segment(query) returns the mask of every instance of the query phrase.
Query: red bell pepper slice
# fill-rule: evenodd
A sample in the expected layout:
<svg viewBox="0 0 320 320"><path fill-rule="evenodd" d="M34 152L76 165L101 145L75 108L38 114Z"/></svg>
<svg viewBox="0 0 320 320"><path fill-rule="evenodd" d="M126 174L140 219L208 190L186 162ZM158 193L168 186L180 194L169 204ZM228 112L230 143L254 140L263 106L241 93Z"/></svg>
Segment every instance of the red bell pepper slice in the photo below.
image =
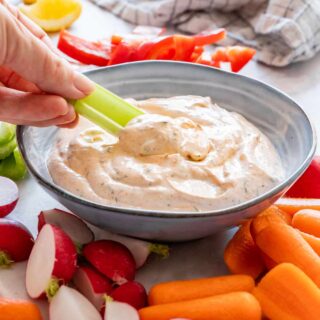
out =
<svg viewBox="0 0 320 320"><path fill-rule="evenodd" d="M226 35L226 30L224 29L217 29L215 30L205 31L194 36L195 44L197 46L201 46L210 45L215 43L219 41L224 39Z"/></svg>
<svg viewBox="0 0 320 320"><path fill-rule="evenodd" d="M230 62L231 66L231 70L234 72L237 72L241 70L253 57L256 52L257 51L251 48L239 46L232 46L230 47L223 48L219 48L212 54L212 58L215 62L216 61Z"/></svg>
<svg viewBox="0 0 320 320"><path fill-rule="evenodd" d="M220 68L220 63L221 62L212 60L210 54L207 52L205 52L200 55L200 57L194 62L196 63L204 65L207 65L213 67Z"/></svg>
<svg viewBox="0 0 320 320"><path fill-rule="evenodd" d="M195 45L195 41L193 37L186 36L180 35L174 35L174 44L175 54L172 60L181 61L189 61L193 52L194 52Z"/></svg>
<svg viewBox="0 0 320 320"><path fill-rule="evenodd" d="M104 66L108 65L110 57L111 48L111 44L103 42L95 42L86 40L71 34L67 30L62 30L58 42L58 47L62 52L76 60L82 63L86 64L90 64L98 66Z"/></svg>
<svg viewBox="0 0 320 320"><path fill-rule="evenodd" d="M161 28L149 26L140 25L135 27L132 32L133 34L146 35L151 35L158 36L162 35L166 32L166 28Z"/></svg>
<svg viewBox="0 0 320 320"><path fill-rule="evenodd" d="M149 42L142 45L139 49L141 53L142 54L140 55L145 57L142 59L149 60L171 59L175 56L174 36L167 36L165 37L161 37Z"/></svg>

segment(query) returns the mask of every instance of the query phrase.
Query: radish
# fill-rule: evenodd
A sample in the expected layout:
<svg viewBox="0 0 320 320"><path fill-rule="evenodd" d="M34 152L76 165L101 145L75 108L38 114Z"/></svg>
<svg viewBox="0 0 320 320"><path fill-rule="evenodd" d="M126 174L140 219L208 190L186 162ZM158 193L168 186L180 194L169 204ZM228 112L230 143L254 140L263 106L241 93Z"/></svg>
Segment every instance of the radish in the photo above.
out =
<svg viewBox="0 0 320 320"><path fill-rule="evenodd" d="M8 178L0 176L0 218L4 217L13 211L17 203L19 194L18 188L15 182Z"/></svg>
<svg viewBox="0 0 320 320"><path fill-rule="evenodd" d="M124 236L111 233L107 231L96 228L94 230L97 238L100 239L112 240L123 244L130 250L134 257L136 264L137 269L144 265L148 257L152 253L156 253L164 258L168 257L169 253L169 246L161 244L156 244L141 240Z"/></svg>
<svg viewBox="0 0 320 320"><path fill-rule="evenodd" d="M90 242L94 241L94 235L92 231L83 220L79 218L73 214L62 210L56 209L41 211L38 217L38 230L40 231L45 224L49 224L54 225L61 228L64 232L68 234L69 236L77 246L79 245L81 246Z"/></svg>
<svg viewBox="0 0 320 320"><path fill-rule="evenodd" d="M104 320L139 320L140 318L137 310L128 304L126 303L121 302L113 301L107 299L105 311Z"/></svg>
<svg viewBox="0 0 320 320"><path fill-rule="evenodd" d="M70 288L66 286L61 286L57 293L53 298L50 304L49 309L49 314L50 320L101 320L101 316L94 306L80 293L74 289Z"/></svg>
<svg viewBox="0 0 320 320"><path fill-rule="evenodd" d="M34 240L32 235L26 227L19 222L7 219L0 219L0 267L7 266L14 262L18 262L22 261L27 260L34 244Z"/></svg>
<svg viewBox="0 0 320 320"><path fill-rule="evenodd" d="M139 283L135 281L128 281L127 283L123 284L117 288L111 293L111 297L116 301L128 303L136 309L138 310L146 306L147 302L147 296L145 288Z"/></svg>
<svg viewBox="0 0 320 320"><path fill-rule="evenodd" d="M41 230L36 240L27 265L26 276L26 289L31 298L38 298L45 294L46 294L49 299L52 298L58 289L60 284L69 282L73 276L76 270L77 258L76 248L72 241L67 234L58 227L47 224Z"/></svg>
<svg viewBox="0 0 320 320"><path fill-rule="evenodd" d="M100 240L86 245L83 250L83 256L100 272L118 284L123 284L129 280L133 280L135 276L136 267L134 258L128 248L120 243L114 241L108 240Z"/></svg>
<svg viewBox="0 0 320 320"><path fill-rule="evenodd" d="M100 311L105 303L105 295L110 294L113 289L111 281L103 276L91 267L81 266L77 270L73 279L73 282L76 288Z"/></svg>

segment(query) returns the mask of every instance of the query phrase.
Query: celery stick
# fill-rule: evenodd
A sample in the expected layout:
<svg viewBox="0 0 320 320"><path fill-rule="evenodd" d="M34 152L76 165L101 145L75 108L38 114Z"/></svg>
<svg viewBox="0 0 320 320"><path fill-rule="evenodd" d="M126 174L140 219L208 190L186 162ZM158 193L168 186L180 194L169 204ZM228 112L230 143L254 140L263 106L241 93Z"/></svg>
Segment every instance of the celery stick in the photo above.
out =
<svg viewBox="0 0 320 320"><path fill-rule="evenodd" d="M122 128L121 126L113 121L103 114L96 110L91 106L88 105L81 100L76 100L78 101L73 102L75 109L78 113L86 118L103 129L115 135L119 133Z"/></svg>
<svg viewBox="0 0 320 320"><path fill-rule="evenodd" d="M14 136L11 140L6 143L2 145L0 145L0 160L2 160L8 157L13 151L16 147L17 143L16 144L16 139Z"/></svg>
<svg viewBox="0 0 320 320"><path fill-rule="evenodd" d="M15 125L3 122L0 122L0 146L3 146L1 145L6 144L12 140L15 135Z"/></svg>
<svg viewBox="0 0 320 320"><path fill-rule="evenodd" d="M138 116L144 113L143 111L116 95L104 88L96 84L96 89L91 95L81 100L105 116L111 119L116 123L122 126L126 126L129 121Z"/></svg>

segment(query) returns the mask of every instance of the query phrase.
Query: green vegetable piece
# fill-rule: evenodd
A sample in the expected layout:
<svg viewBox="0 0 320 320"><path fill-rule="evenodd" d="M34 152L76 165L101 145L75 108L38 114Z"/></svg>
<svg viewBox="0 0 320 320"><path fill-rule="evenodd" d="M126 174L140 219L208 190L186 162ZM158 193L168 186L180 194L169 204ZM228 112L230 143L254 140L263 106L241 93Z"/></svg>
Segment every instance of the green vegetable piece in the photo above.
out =
<svg viewBox="0 0 320 320"><path fill-rule="evenodd" d="M9 142L14 138L15 134L15 127L17 126L8 123L2 122L0 122L0 146L4 145L2 144L6 144Z"/></svg>
<svg viewBox="0 0 320 320"><path fill-rule="evenodd" d="M116 95L104 88L96 84L96 89L92 94L82 99L71 101L77 112L105 130L110 132L116 136L119 132L129 121L138 116L144 114L144 112L120 97Z"/></svg>
<svg viewBox="0 0 320 320"><path fill-rule="evenodd" d="M4 176L9 178L13 180L19 180L25 177L27 171L26 168L25 164L21 155L17 147L16 147L11 155L5 159L1 161L0 162L0 176Z"/></svg>
<svg viewBox="0 0 320 320"><path fill-rule="evenodd" d="M0 145L0 160L2 160L6 158L13 152L17 145L15 137L13 137L11 141L7 142L6 144Z"/></svg>

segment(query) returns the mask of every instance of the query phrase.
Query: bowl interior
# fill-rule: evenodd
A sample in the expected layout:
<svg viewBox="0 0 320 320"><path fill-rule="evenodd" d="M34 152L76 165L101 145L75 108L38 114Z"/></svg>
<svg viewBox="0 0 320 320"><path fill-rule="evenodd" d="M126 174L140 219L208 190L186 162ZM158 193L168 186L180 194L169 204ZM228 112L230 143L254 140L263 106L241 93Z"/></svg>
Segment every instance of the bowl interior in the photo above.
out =
<svg viewBox="0 0 320 320"><path fill-rule="evenodd" d="M123 97L132 97L138 99L154 97L168 97L176 95L196 95L209 96L221 106L231 111L235 111L241 114L254 124L269 137L279 153L286 172L286 177L282 183L268 193L274 194L292 183L300 175L310 162L315 149L315 139L311 124L305 114L299 106L287 96L264 84L255 80L207 67L189 64L172 62L156 62L148 62L134 63L86 72L88 76L94 81ZM53 184L47 168L46 161L58 129L54 127L45 128L23 127L18 130L19 144L29 168L34 175L48 186L56 190L62 190Z"/></svg>

